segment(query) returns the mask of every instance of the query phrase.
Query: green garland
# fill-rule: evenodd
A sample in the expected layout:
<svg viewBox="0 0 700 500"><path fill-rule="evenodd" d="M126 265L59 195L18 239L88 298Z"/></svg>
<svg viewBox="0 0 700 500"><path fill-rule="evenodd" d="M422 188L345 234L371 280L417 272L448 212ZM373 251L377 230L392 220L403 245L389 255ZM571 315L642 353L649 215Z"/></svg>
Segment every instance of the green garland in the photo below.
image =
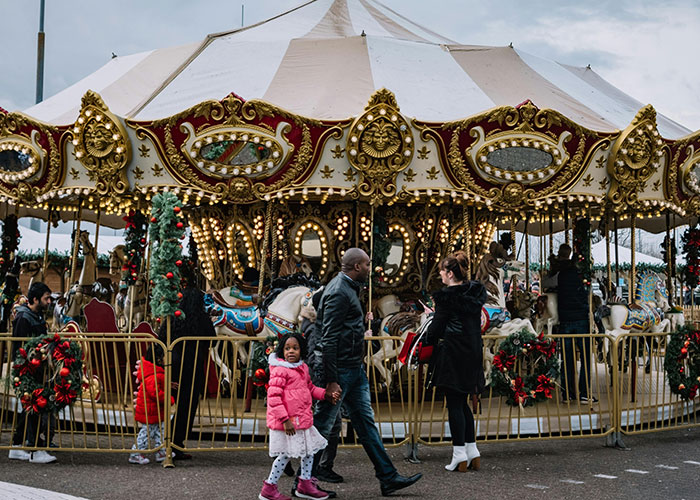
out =
<svg viewBox="0 0 700 500"><path fill-rule="evenodd" d="M693 288L698 285L700 278L700 229L696 227L689 227L682 236L683 250L685 254L686 265L682 270L684 281L687 286Z"/></svg>
<svg viewBox="0 0 700 500"><path fill-rule="evenodd" d="M20 349L14 362L12 372L14 388L25 412L37 414L58 412L75 401L82 391L82 350L77 342L63 339L57 334L49 334L43 336L32 338Z"/></svg>
<svg viewBox="0 0 700 500"><path fill-rule="evenodd" d="M49 252L48 267L56 270L60 273L69 268L68 265L71 257L68 250L61 252L53 250ZM30 261L37 261L43 263L44 255L44 251L32 251L30 252L21 250L17 252L17 257L21 262ZM109 263L110 257L106 254L98 254L96 264L97 268L104 269L109 269ZM82 266L83 257L79 256L77 260L78 264L78 267Z"/></svg>
<svg viewBox="0 0 700 500"><path fill-rule="evenodd" d="M268 358L270 354L276 350L279 338L275 335L266 337L265 342L254 342L251 351L250 361L248 365L248 377L252 377L253 383L256 387L263 388L267 391L269 376L269 365Z"/></svg>
<svg viewBox="0 0 700 500"><path fill-rule="evenodd" d="M152 243L150 270L150 279L153 286L150 304L153 316L159 321L168 316L184 317L182 311L178 309L177 305L181 295L179 291L181 276L179 268L182 264L182 246L179 241L184 238L185 226L181 201L173 194L168 192L159 194L153 197L150 225L149 230Z"/></svg>
<svg viewBox="0 0 700 500"><path fill-rule="evenodd" d="M556 341L552 339L545 339L543 334L536 336L524 329L509 336L499 344L499 352L494 356L490 384L494 393L506 397L506 403L511 406L519 406L524 407L534 405L535 402L544 401L552 398L552 392L560 375L559 366L559 360L556 354ZM513 369L517 366L529 370L530 374L522 376Z"/></svg>
<svg viewBox="0 0 700 500"><path fill-rule="evenodd" d="M678 331L672 334L667 346L664 365L671 391L685 400L691 400L696 397L700 383L700 332L688 326L682 326Z"/></svg>
<svg viewBox="0 0 700 500"><path fill-rule="evenodd" d="M147 220L144 214L139 211L131 211L128 216L123 218L126 224L125 229L125 249L127 262L123 265L121 279L128 285L132 285L136 283L141 267L143 257L146 246L146 232Z"/></svg>

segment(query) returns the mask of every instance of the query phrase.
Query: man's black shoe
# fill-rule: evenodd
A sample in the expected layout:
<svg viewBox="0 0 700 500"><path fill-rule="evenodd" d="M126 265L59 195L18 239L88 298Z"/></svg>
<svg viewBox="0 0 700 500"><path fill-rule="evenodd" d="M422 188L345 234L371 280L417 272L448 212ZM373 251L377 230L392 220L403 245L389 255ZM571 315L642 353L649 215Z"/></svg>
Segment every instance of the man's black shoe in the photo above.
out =
<svg viewBox="0 0 700 500"><path fill-rule="evenodd" d="M402 476L398 474L392 479L388 481L384 482L380 484L382 496L388 496L394 493L399 490L407 487L412 485L422 478L422 473L419 473L408 477Z"/></svg>
<svg viewBox="0 0 700 500"><path fill-rule="evenodd" d="M319 481L331 483L342 483L345 479L339 474L338 474L332 470L320 469L316 472L315 476Z"/></svg>
<svg viewBox="0 0 700 500"><path fill-rule="evenodd" d="M329 498L337 498L337 492L324 489L317 484L318 479L316 477L312 477L312 481L316 482L316 488L323 493L327 494ZM294 484L291 490L291 496L294 498L302 498L296 494L296 489L298 482L298 477L295 477Z"/></svg>

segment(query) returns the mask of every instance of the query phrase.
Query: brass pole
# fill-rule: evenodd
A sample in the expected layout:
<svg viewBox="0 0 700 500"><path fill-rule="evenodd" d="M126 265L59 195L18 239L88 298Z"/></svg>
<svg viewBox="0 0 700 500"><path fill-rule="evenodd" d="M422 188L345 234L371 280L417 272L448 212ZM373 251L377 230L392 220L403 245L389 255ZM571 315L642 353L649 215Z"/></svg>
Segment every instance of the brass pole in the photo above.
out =
<svg viewBox="0 0 700 500"><path fill-rule="evenodd" d="M43 262L43 267L44 281L46 281L48 273L49 249L50 235L51 229L52 213L53 207L49 204L49 208L47 220L47 228L46 235L45 252Z"/></svg>
<svg viewBox="0 0 700 500"><path fill-rule="evenodd" d="M369 285L368 293L369 291L368 300L368 307L367 312L371 312L372 310L373 276L374 272L373 266L374 234L374 216L375 208L373 203L371 203L370 208L371 208L370 217L370 256L369 254L370 262ZM368 322L368 328L371 328L371 322Z"/></svg>
<svg viewBox="0 0 700 500"><path fill-rule="evenodd" d="M76 222L76 226L73 244L74 246L72 255L71 270L69 282L68 286L69 290L75 280L75 276L77 269L77 265L78 243L80 235L81 220L82 214L82 199L79 199L78 208L78 213Z"/></svg>
<svg viewBox="0 0 700 500"><path fill-rule="evenodd" d="M165 448L166 456L162 466L165 468L174 468L172 457L171 424L171 420L170 416L171 410L171 399L172 363L171 328L171 316L166 316L166 341L165 386L165 400L166 404L165 427Z"/></svg>
<svg viewBox="0 0 700 500"><path fill-rule="evenodd" d="M517 249L516 240L516 225L515 218L513 215L510 219L510 228L512 248L512 257L514 261L516 258Z"/></svg>
<svg viewBox="0 0 700 500"><path fill-rule="evenodd" d="M529 215L526 214L524 224L525 251L525 259L526 263L525 272L526 290L529 291L530 285L530 277L529 268L530 264L529 231L528 232Z"/></svg>
<svg viewBox="0 0 700 500"><path fill-rule="evenodd" d="M612 289L611 255L610 254L610 230L609 226L610 222L610 216L608 212L606 212L606 223L605 227L606 227L605 233L606 249L607 276L607 287L608 295L607 300L609 300Z"/></svg>
<svg viewBox="0 0 700 500"><path fill-rule="evenodd" d="M96 219L95 240L94 246L95 252L95 267L94 271L95 275L93 279L93 283L97 281L97 273L98 275L97 266L97 261L99 253L98 250L99 235L101 219L101 211L98 207Z"/></svg>
<svg viewBox="0 0 700 500"><path fill-rule="evenodd" d="M629 284L630 303L636 303L636 295L635 291L636 281L636 265L635 260L636 230L636 215L634 211L631 214L631 264Z"/></svg>
<svg viewBox="0 0 700 500"><path fill-rule="evenodd" d="M616 287L618 287L620 282L620 275L619 252L619 244L618 221L618 217L615 213L614 220L615 247L616 278ZM620 292L620 298L622 295Z"/></svg>
<svg viewBox="0 0 700 500"><path fill-rule="evenodd" d="M263 289L267 250L272 231L271 224L271 212L272 206L269 201L267 204L264 232L263 244L261 252L259 267L258 297L261 297Z"/></svg>
<svg viewBox="0 0 700 500"><path fill-rule="evenodd" d="M471 262L473 257L471 253L471 236L469 224L469 212L468 207L464 203L462 212L463 240L463 250L467 253L468 257L468 278L471 279L472 271L471 273L472 266Z"/></svg>
<svg viewBox="0 0 700 500"><path fill-rule="evenodd" d="M672 275L672 269L674 264L671 250L672 248L670 233L670 214L668 211L666 214L666 245L667 269L667 289L670 300L669 306L672 305L675 298L674 295Z"/></svg>

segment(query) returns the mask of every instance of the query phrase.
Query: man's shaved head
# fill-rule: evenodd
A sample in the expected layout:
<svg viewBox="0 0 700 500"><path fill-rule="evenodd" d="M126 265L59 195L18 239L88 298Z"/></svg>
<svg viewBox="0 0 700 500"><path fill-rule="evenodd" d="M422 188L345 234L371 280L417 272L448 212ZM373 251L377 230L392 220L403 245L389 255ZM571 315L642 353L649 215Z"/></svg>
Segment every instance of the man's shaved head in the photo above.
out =
<svg viewBox="0 0 700 500"><path fill-rule="evenodd" d="M343 255L341 263L341 267L344 272L355 270L355 266L369 260L369 257L365 251L361 249L356 247L352 247L347 250Z"/></svg>

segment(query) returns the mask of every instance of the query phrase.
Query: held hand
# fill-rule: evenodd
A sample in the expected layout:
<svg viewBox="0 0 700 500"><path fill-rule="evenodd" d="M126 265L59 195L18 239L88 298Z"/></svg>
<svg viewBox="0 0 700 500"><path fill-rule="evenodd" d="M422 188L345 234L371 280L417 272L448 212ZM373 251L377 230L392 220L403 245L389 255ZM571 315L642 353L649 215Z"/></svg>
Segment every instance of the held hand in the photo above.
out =
<svg viewBox="0 0 700 500"><path fill-rule="evenodd" d="M284 428L286 435L292 436L296 434L296 432L293 423L289 419L284 422Z"/></svg>
<svg viewBox="0 0 700 500"><path fill-rule="evenodd" d="M340 398L341 391L334 392L329 389L326 389L326 392L324 397L326 401L332 404L337 404Z"/></svg>
<svg viewBox="0 0 700 500"><path fill-rule="evenodd" d="M369 330L366 330L364 335L366 336L364 337L370 337L374 334L373 333L371 329L367 329Z"/></svg>
<svg viewBox="0 0 700 500"><path fill-rule="evenodd" d="M342 390L337 382L331 382L327 384L326 389L326 393L334 393L341 394Z"/></svg>
<svg viewBox="0 0 700 500"><path fill-rule="evenodd" d="M171 389L177 390L179 387L179 383L177 382L171 382Z"/></svg>
<svg viewBox="0 0 700 500"><path fill-rule="evenodd" d="M365 317L365 321L367 322L370 322L374 320L373 313L370 311L369 313L368 311Z"/></svg>

